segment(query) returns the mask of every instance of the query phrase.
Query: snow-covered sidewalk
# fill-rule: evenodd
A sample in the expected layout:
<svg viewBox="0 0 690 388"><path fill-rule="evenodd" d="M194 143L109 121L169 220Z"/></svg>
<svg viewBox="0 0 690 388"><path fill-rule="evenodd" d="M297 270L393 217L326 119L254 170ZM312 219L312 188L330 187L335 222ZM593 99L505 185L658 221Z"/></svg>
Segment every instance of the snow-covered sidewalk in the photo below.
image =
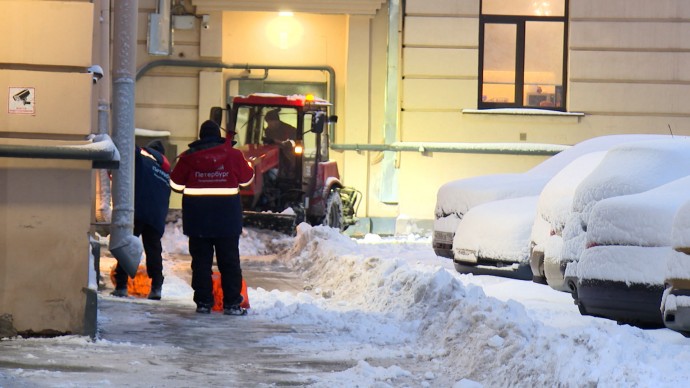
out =
<svg viewBox="0 0 690 388"><path fill-rule="evenodd" d="M73 336L50 339L13 339L0 341L0 387L28 386L75 387L98 385L122 385L122 381L131 381L130 386L177 386L175 376L180 376L179 382L233 386L241 376L229 369L241 363L230 344L208 342L175 344L167 338L184 332L184 327L200 326L212 337L216 326L225 322L249 329L253 323L262 325L263 335L250 338L252 349L274 349L276 358L298 355L320 367L296 368L290 381L317 387L349 386L368 387L623 386L678 386L690 381L690 339L669 330L643 330L602 319L581 316L569 295L535 283L487 276L462 275L455 272L450 261L434 255L429 238L414 235L384 238L372 234L356 241L332 229L301 224L296 238L246 231L241 241L244 269L289 269L301 280L303 291L270 290L249 286L251 308L248 317L200 316L193 314L192 292L186 279L188 267L171 262L173 254L186 254L186 241L176 225L169 225L164 243L166 279L161 303L135 300L120 305L144 305L149 313L129 315L126 323L133 327L159 325L160 335L147 337L122 329L113 341L106 331L98 341ZM217 354L227 354L226 372L220 373L218 359L195 359L190 348L210 345ZM65 356L82 358L84 367L72 370L56 368ZM114 311L124 311L119 308L99 312L99 326L107 328ZM128 371L143 370L140 380L122 380ZM254 383L269 385L276 381L258 374ZM278 253L269 261L252 260L251 256L264 255ZM186 363L195 365L180 372L180 365ZM256 353L251 362L263 360Z"/></svg>

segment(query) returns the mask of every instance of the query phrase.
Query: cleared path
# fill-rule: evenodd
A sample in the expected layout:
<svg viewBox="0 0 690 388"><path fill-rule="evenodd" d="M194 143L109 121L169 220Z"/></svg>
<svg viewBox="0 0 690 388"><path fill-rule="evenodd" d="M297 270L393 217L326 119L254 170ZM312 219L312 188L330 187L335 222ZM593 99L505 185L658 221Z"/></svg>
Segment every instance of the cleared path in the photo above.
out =
<svg viewBox="0 0 690 388"><path fill-rule="evenodd" d="M99 291L99 341L92 343L81 338L72 338L56 346L53 339L48 346L42 339L0 342L0 387L82 387L105 386L134 387L167 387L304 386L311 382L304 376L347 369L353 365L347 360L327 361L316 359L311 354L297 354L288 349L270 345L269 339L284 334L310 341L326 334L323 328L306 325L288 325L271 322L259 315L241 317L227 316L217 313L206 315L195 313L193 304L170 301L151 301L132 297L124 299L110 296L111 287ZM244 275L251 287L294 292L302 290L302 280L290 272L271 265L262 266L262 259L270 264L272 257L253 257L244 268ZM178 255L175 259L175 272L185 277L185 268L189 268L189 257ZM101 267L108 266L107 257Z"/></svg>

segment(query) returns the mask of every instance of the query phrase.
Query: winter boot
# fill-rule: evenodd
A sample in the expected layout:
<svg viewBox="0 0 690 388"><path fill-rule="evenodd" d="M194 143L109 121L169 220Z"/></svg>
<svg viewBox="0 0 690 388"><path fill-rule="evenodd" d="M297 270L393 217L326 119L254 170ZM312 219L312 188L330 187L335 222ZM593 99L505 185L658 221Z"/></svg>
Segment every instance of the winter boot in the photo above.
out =
<svg viewBox="0 0 690 388"><path fill-rule="evenodd" d="M242 316L247 314L247 309L243 308L238 305L232 305L232 306L225 308L224 309L224 315L229 315Z"/></svg>
<svg viewBox="0 0 690 388"><path fill-rule="evenodd" d="M211 310L211 308L209 305L203 304L198 304L196 309L196 313L205 314L210 314Z"/></svg>
<svg viewBox="0 0 690 388"><path fill-rule="evenodd" d="M161 294L162 290L161 287L156 287L158 288L151 288L151 290L148 296L148 299L153 300L160 300L161 298Z"/></svg>
<svg viewBox="0 0 690 388"><path fill-rule="evenodd" d="M229 306L224 308L224 315L231 315L242 316L247 314L247 310L244 308L240 306L244 300L244 296L240 295L237 301Z"/></svg>
<svg viewBox="0 0 690 388"><path fill-rule="evenodd" d="M127 297L128 295L128 291L127 287L123 287L125 288L115 288L111 293L112 296L121 297Z"/></svg>

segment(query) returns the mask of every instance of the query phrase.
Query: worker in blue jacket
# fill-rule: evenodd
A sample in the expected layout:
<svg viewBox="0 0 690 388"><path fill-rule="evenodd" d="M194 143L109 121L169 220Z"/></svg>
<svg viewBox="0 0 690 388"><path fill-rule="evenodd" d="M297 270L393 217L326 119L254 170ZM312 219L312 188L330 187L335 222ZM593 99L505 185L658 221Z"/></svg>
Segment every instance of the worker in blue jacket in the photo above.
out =
<svg viewBox="0 0 690 388"><path fill-rule="evenodd" d="M134 236L141 236L145 253L147 274L151 280L151 289L147 299L160 300L162 295L162 287L164 280L161 238L164 234L169 205L169 199L171 190L169 182L170 164L165 155L164 145L158 140L154 140L145 147L141 148L137 147L135 154L135 193ZM122 267L118 264L115 270L116 285L112 295L122 297L129 295L127 286L128 276Z"/></svg>

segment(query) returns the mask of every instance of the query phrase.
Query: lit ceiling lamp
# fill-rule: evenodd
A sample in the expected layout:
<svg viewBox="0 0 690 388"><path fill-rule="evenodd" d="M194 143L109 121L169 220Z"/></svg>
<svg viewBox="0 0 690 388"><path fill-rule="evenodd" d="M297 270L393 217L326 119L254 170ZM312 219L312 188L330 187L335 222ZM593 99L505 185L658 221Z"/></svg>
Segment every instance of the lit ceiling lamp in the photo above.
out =
<svg viewBox="0 0 690 388"><path fill-rule="evenodd" d="M301 41L304 31L302 25L293 18L293 13L289 11L280 11L278 17L270 21L267 25L267 38L272 44L281 49L288 49L296 45Z"/></svg>
<svg viewBox="0 0 690 388"><path fill-rule="evenodd" d="M532 6L534 10L535 15L540 16L550 16L551 14L551 6L550 1L546 0L537 0L532 3Z"/></svg>

